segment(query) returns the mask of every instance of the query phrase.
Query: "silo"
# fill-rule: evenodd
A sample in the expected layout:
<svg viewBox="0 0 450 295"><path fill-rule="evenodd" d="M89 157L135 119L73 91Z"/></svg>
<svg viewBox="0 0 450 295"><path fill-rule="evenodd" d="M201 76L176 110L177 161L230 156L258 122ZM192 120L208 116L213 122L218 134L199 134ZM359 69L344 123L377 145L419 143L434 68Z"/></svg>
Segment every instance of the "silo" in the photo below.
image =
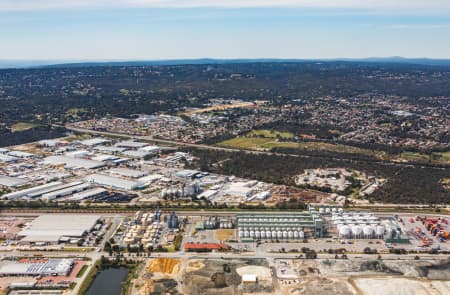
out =
<svg viewBox="0 0 450 295"><path fill-rule="evenodd" d="M277 233L274 229L271 233L271 235L272 239L276 239L277 237Z"/></svg>
<svg viewBox="0 0 450 295"><path fill-rule="evenodd" d="M345 225L344 225L340 228L339 233L340 238L349 238L350 236L351 230L349 226Z"/></svg>
<svg viewBox="0 0 450 295"><path fill-rule="evenodd" d="M352 227L351 228L352 234L354 238L361 238L362 234L362 228L360 226L356 225Z"/></svg>
<svg viewBox="0 0 450 295"><path fill-rule="evenodd" d="M231 229L232 227L233 229L233 225L232 222L228 222L227 224L227 228Z"/></svg>
<svg viewBox="0 0 450 295"><path fill-rule="evenodd" d="M255 237L258 239L262 238L261 237L261 232L258 230L256 230L255 233Z"/></svg>
<svg viewBox="0 0 450 295"><path fill-rule="evenodd" d="M277 231L276 236L278 239L282 239L283 236L282 231Z"/></svg>
<svg viewBox="0 0 450 295"><path fill-rule="evenodd" d="M250 233L247 229L245 232L244 230L244 237L247 238L249 237Z"/></svg>
<svg viewBox="0 0 450 295"><path fill-rule="evenodd" d="M299 233L299 237L300 239L304 239L305 235L304 236L304 231L300 231Z"/></svg>
<svg viewBox="0 0 450 295"><path fill-rule="evenodd" d="M289 239L293 239L294 237L293 231L288 231L288 237Z"/></svg>
<svg viewBox="0 0 450 295"><path fill-rule="evenodd" d="M266 230L266 237L267 239L271 239L272 237L272 233L269 229L267 232Z"/></svg>
<svg viewBox="0 0 450 295"><path fill-rule="evenodd" d="M244 237L244 231L240 230L239 232L239 236L240 238Z"/></svg>
<svg viewBox="0 0 450 295"><path fill-rule="evenodd" d="M374 232L374 228L372 226L368 225L367 224L364 228L363 226L363 231L364 237L369 239L372 238L373 238Z"/></svg>
<svg viewBox="0 0 450 295"><path fill-rule="evenodd" d="M252 232L251 230L249 234L251 238L254 238L255 236L255 231L252 230Z"/></svg>
<svg viewBox="0 0 450 295"><path fill-rule="evenodd" d="M283 239L287 239L288 237L288 232L287 231L283 231L282 234Z"/></svg>
<svg viewBox="0 0 450 295"><path fill-rule="evenodd" d="M294 231L293 233L294 237L294 239L298 239L299 237L299 232L298 231Z"/></svg>
<svg viewBox="0 0 450 295"><path fill-rule="evenodd" d="M266 230L265 232L264 230L260 232L261 239L265 239L266 237Z"/></svg>

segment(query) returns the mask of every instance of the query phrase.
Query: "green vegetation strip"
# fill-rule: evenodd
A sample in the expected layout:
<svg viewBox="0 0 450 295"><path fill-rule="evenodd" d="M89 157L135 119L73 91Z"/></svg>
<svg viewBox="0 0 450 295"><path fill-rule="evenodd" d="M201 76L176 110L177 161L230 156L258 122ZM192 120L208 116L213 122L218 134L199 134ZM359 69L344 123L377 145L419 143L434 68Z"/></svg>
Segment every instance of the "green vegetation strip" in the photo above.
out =
<svg viewBox="0 0 450 295"><path fill-rule="evenodd" d="M84 273L85 273L88 268L88 265L83 265L83 266L80 270L76 276L78 278L82 277Z"/></svg>
<svg viewBox="0 0 450 295"><path fill-rule="evenodd" d="M91 269L84 280L82 281L78 292L77 295L84 295L87 291L90 286L94 280L98 272L101 262L102 261L98 260L92 265Z"/></svg>

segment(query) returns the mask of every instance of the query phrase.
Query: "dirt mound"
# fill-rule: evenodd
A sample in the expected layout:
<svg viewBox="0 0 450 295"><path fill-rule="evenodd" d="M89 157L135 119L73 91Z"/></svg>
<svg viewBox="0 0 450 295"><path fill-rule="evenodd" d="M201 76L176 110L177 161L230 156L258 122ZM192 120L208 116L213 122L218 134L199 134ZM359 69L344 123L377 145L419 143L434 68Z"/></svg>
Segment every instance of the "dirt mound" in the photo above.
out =
<svg viewBox="0 0 450 295"><path fill-rule="evenodd" d="M177 273L178 271L181 260L180 259L168 258L157 258L153 260L152 260L148 268L149 272L153 273L157 272L172 275Z"/></svg>

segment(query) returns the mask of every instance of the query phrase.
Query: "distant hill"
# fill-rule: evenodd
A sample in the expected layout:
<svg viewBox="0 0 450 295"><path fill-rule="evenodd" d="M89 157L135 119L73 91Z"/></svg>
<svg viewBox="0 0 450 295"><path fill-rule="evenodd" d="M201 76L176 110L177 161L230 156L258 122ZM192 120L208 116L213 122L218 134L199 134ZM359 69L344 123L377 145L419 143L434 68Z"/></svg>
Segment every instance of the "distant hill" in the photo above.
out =
<svg viewBox="0 0 450 295"><path fill-rule="evenodd" d="M178 65L189 64L193 65L200 64L220 64L243 63L290 63L313 62L337 62L341 61L348 62L377 63L402 64L412 64L434 66L450 66L450 59L411 58L395 57L371 57L369 58L356 59L350 58L322 59L279 59L273 58L251 59L214 59L210 58L194 59L153 60L131 61L88 61L34 60L0 60L0 68L22 68L45 67L84 67L107 66L147 66L170 65Z"/></svg>

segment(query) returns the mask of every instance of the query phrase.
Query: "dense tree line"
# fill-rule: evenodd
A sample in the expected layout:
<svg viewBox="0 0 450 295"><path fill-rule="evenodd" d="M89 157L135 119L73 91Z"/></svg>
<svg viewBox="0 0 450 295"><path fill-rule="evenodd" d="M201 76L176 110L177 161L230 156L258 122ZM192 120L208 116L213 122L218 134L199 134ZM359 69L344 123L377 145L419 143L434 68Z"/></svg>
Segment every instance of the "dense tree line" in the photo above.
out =
<svg viewBox="0 0 450 295"><path fill-rule="evenodd" d="M270 182L278 184L294 185L293 176L302 173L304 169L342 167L359 170L375 176L386 178L387 182L369 197L373 200L391 203L450 204L450 192L443 187L440 181L450 174L450 169L424 166L401 165L370 161L363 161L322 157L312 157L306 158L302 157L282 156L263 154L253 154L241 152L228 152L192 149L191 151L198 159L189 165L193 168L198 168L202 170Z"/></svg>
<svg viewBox="0 0 450 295"><path fill-rule="evenodd" d="M60 137L65 136L66 130L65 128L59 127L43 126L40 126L29 129L29 130L13 132L6 130L0 131L0 147L10 146L15 145L42 140L43 139L47 139L56 138Z"/></svg>
<svg viewBox="0 0 450 295"><path fill-rule="evenodd" d="M287 63L262 63L150 66L54 67L27 69L8 69L0 70L0 97L2 109L0 116L0 122L10 124L21 121L33 121L37 118L44 122L61 122L103 116L108 114L126 117L136 113L175 112L184 107L199 106L210 98L245 99L269 99L275 104L289 103L296 99L322 97L347 97L367 93L406 96L419 101L421 97L450 96L450 68L401 64L386 64L347 62L328 62L323 63L305 62ZM78 109L75 115L65 113L73 108Z"/></svg>

